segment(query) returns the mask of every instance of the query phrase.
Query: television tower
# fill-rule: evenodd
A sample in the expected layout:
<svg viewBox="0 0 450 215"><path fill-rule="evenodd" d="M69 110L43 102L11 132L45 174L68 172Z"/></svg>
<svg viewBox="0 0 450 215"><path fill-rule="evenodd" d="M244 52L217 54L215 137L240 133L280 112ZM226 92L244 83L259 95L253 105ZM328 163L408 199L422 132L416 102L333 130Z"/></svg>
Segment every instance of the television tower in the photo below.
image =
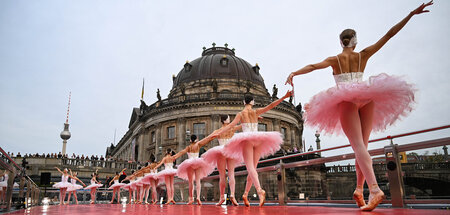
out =
<svg viewBox="0 0 450 215"><path fill-rule="evenodd" d="M64 129L60 134L60 136L63 140L63 144L62 153L63 157L66 153L66 147L67 141L71 136L71 134L69 130L69 125L68 121L69 117L70 104L71 92L69 94L69 100L68 104L67 115L66 120L64 124Z"/></svg>

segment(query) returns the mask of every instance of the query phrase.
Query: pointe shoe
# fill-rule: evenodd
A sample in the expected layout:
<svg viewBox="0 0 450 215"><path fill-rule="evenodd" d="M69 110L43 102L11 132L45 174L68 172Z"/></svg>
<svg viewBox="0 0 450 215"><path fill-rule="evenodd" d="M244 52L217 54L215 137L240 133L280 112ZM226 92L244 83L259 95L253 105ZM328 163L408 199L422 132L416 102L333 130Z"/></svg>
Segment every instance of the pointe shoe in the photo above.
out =
<svg viewBox="0 0 450 215"><path fill-rule="evenodd" d="M360 208L364 206L366 206L366 204L364 198L363 193L357 190L355 190L353 194L353 198L356 202L357 206Z"/></svg>
<svg viewBox="0 0 450 215"><path fill-rule="evenodd" d="M220 198L219 202L215 205L218 206L222 205L225 200L226 199Z"/></svg>
<svg viewBox="0 0 450 215"><path fill-rule="evenodd" d="M259 189L261 190L257 191L260 201L260 202L259 206L263 206L265 202L265 194L266 194L264 190L263 189Z"/></svg>
<svg viewBox="0 0 450 215"><path fill-rule="evenodd" d="M234 206L239 206L238 202L236 200L232 195L230 198L230 200Z"/></svg>
<svg viewBox="0 0 450 215"><path fill-rule="evenodd" d="M189 198L189 203L188 201L187 205L190 205L194 203L194 199L192 198L193 199Z"/></svg>
<svg viewBox="0 0 450 215"><path fill-rule="evenodd" d="M170 202L174 204L176 204L176 202L172 199Z"/></svg>
<svg viewBox="0 0 450 215"><path fill-rule="evenodd" d="M171 202L169 199L165 204L165 205L169 205Z"/></svg>
<svg viewBox="0 0 450 215"><path fill-rule="evenodd" d="M196 199L198 205L202 205L202 201L201 203L200 199Z"/></svg>
<svg viewBox="0 0 450 215"><path fill-rule="evenodd" d="M371 193L369 197L369 201L368 204L362 207L361 208L362 211L371 211L377 207L383 200L385 197L384 192L380 190L379 191L375 193Z"/></svg>
<svg viewBox="0 0 450 215"><path fill-rule="evenodd" d="M244 196L242 196L244 203L244 204L247 208L248 206L249 208L250 204L248 200L247 196L242 195Z"/></svg>

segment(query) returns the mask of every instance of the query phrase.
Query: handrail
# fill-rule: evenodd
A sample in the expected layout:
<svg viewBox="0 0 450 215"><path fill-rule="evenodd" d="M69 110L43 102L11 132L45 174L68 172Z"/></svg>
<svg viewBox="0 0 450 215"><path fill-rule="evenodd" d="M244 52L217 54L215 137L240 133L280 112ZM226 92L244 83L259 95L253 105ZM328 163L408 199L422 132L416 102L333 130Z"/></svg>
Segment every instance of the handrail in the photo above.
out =
<svg viewBox="0 0 450 215"><path fill-rule="evenodd" d="M347 145L343 145L329 148L312 151L300 153L273 158L262 160L257 163L263 163L280 160L290 158L302 156L310 154L315 154L321 152L329 151L333 150L347 147L352 146L349 144L345 144ZM387 140L393 140L391 139L407 136L423 133L439 130L450 128L450 125L446 125L444 126L436 127L417 131L400 134L377 139L369 140L369 143L378 142L378 141Z"/></svg>
<svg viewBox="0 0 450 215"><path fill-rule="evenodd" d="M0 151L3 155L4 156L12 163L13 163L15 167L19 170L21 170L20 166L3 150L1 146L0 148Z"/></svg>

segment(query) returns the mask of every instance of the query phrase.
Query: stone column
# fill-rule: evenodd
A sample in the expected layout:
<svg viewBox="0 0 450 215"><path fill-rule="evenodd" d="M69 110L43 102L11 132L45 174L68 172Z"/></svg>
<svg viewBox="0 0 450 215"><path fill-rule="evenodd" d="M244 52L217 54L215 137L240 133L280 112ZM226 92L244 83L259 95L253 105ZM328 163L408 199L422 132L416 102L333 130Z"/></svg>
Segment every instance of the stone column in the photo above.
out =
<svg viewBox="0 0 450 215"><path fill-rule="evenodd" d="M280 124L280 120L278 119L274 119L272 120L273 126L273 131L276 131L281 132Z"/></svg>
<svg viewBox="0 0 450 215"><path fill-rule="evenodd" d="M292 126L290 126L290 130L291 146L293 150L293 147L297 148L298 151L299 149L299 147L296 141L295 130L295 126L290 125Z"/></svg>
<svg viewBox="0 0 450 215"><path fill-rule="evenodd" d="M177 136L176 134L177 150L176 148L177 152L178 152L182 150L186 147L186 139L185 141L186 135L186 119L184 118L178 118L177 121L176 128ZM179 164L181 163L182 157L178 158L176 163Z"/></svg>
<svg viewBox="0 0 450 215"><path fill-rule="evenodd" d="M158 156L160 152L159 147L160 146L162 145L162 133L161 131L162 127L161 123L159 123L155 126L157 127L156 132L156 136L155 153L155 158L156 156L157 160L161 160L163 158ZM161 154L163 154L162 151Z"/></svg>

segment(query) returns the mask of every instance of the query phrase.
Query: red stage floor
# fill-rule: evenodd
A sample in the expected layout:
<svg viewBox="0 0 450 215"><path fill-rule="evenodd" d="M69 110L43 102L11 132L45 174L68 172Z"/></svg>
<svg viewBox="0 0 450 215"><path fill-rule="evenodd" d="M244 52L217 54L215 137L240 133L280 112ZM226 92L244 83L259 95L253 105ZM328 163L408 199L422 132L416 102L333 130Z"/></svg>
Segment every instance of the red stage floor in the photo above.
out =
<svg viewBox="0 0 450 215"><path fill-rule="evenodd" d="M238 206L224 206L204 205L200 206L194 205L140 205L99 204L95 205L79 205L51 206L39 206L13 212L8 214L43 214L48 215L71 214L101 214L105 215L126 214L132 215L143 214L148 214L157 215L161 214L192 215L209 215L230 214L251 215L255 214L268 215L280 215L303 214L307 215L314 214L337 214L341 215L354 214L365 214L416 215L450 214L450 210L434 210L412 209L394 209L378 208L371 212L363 212L356 208L344 208L322 207L294 206L266 206L262 207L254 206L250 207Z"/></svg>

